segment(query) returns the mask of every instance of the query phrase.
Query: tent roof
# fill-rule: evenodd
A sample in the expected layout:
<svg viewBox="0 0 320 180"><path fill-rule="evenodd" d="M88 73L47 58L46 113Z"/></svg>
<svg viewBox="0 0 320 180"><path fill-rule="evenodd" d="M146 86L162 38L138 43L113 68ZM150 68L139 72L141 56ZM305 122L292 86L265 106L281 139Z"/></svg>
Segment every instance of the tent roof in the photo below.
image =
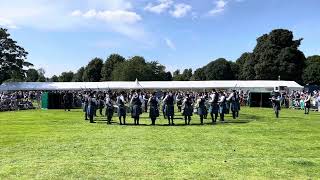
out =
<svg viewBox="0 0 320 180"><path fill-rule="evenodd" d="M244 88L272 88L280 86L285 86L291 88L298 88L302 89L303 87L297 83L293 81L235 81L140 81L136 81L132 82L121 81L103 82L19 82L5 83L0 86L0 91L5 91L28 90L95 90L118 89L196 89L219 88L227 88L225 89L235 88L239 89Z"/></svg>

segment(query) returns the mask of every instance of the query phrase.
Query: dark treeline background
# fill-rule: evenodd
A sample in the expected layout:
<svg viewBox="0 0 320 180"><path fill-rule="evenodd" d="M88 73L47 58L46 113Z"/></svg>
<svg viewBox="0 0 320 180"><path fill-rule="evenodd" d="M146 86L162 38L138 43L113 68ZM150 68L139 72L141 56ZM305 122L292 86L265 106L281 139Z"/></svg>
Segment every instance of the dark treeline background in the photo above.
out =
<svg viewBox="0 0 320 180"><path fill-rule="evenodd" d="M298 49L303 39L299 39L295 40L291 31L283 29L276 29L257 38L257 43L252 52L244 52L236 61L232 61L221 58L212 61L200 68L193 70L191 69L177 70L172 73L166 70L165 66L156 61L147 61L141 56L135 56L127 59L118 54L112 54L104 60L100 58L94 58L85 66L78 69L77 72L64 72L59 75L55 75L50 78L45 78L43 69L37 69L27 68L33 65L25 61L28 53L11 39L6 29L0 29L1 50L0 73L0 83L8 81L47 82L88 82L111 81L133 81L137 78L141 81L169 81L174 80L178 81L201 80L277 80L280 75L281 80L292 80L302 84L320 84L320 56L316 55L306 58L303 52Z"/></svg>

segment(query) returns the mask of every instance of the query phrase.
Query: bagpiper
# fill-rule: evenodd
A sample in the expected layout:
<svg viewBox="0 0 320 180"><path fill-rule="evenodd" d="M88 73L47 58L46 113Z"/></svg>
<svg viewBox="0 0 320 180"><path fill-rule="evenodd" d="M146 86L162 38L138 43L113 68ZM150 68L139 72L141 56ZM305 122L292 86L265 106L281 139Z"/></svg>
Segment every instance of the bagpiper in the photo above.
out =
<svg viewBox="0 0 320 180"><path fill-rule="evenodd" d="M123 90L117 98L117 102L116 100L118 108L118 115L120 123L121 126L122 124L122 117L123 119L123 123L125 126L126 122L126 105L125 107L126 102L124 97L125 93Z"/></svg>
<svg viewBox="0 0 320 180"><path fill-rule="evenodd" d="M83 101L82 105L83 107L83 111L85 114L85 120L89 120L88 117L88 113L87 115L88 109L88 103L89 95L86 91L85 94L83 97L82 101Z"/></svg>
<svg viewBox="0 0 320 180"><path fill-rule="evenodd" d="M167 94L168 93L164 92L162 98L162 111L164 119L168 119L166 117L166 102L163 100L166 98ZM169 123L170 125L170 122Z"/></svg>
<svg viewBox="0 0 320 180"><path fill-rule="evenodd" d="M188 124L189 126L191 121L191 117L193 114L193 103L192 99L189 94L188 92L185 96L184 100L183 101L183 105L181 106L183 106L182 110L183 108L183 113L182 113L184 117L186 126Z"/></svg>
<svg viewBox="0 0 320 180"><path fill-rule="evenodd" d="M206 113L206 109L205 100L206 102L205 95L201 93L200 92L199 97L197 101L198 109L198 114L200 117L200 124L203 125L203 121L204 117L205 116L207 112Z"/></svg>
<svg viewBox="0 0 320 180"><path fill-rule="evenodd" d="M280 103L281 99L280 94L279 92L275 92L274 94L273 92L273 95L271 99L273 107L276 117L277 118L279 118L279 112L281 109Z"/></svg>
<svg viewBox="0 0 320 180"><path fill-rule="evenodd" d="M142 103L142 97L141 99L139 95L140 91L141 90L136 90L138 91L133 91L132 93L132 97L130 102L131 106L131 115L134 120L134 125L139 125L140 115L142 112L142 107L141 109Z"/></svg>
<svg viewBox="0 0 320 180"><path fill-rule="evenodd" d="M168 119L168 124L174 125L174 108L175 100L173 95L172 92L169 92L163 100L163 101L165 105L165 112L166 116Z"/></svg>
<svg viewBox="0 0 320 180"><path fill-rule="evenodd" d="M93 93L91 93L88 99L88 103L87 114L89 117L90 123L96 123L93 120L96 109L97 102L95 98Z"/></svg>
<svg viewBox="0 0 320 180"><path fill-rule="evenodd" d="M107 118L107 124L111 124L112 119L114 111L114 109L113 104L114 104L112 99L112 95L111 91L108 91L108 95L107 93L105 100L105 104L106 108L105 115Z"/></svg>
<svg viewBox="0 0 320 180"><path fill-rule="evenodd" d="M210 97L210 101L209 99L210 106L209 110L211 117L213 125L215 123L216 123L218 117L219 109L219 103L218 105L219 98L219 94L215 91L217 90L213 89L211 94Z"/></svg>
<svg viewBox="0 0 320 180"><path fill-rule="evenodd" d="M156 118L159 117L159 100L156 96L156 94L157 93L153 92L150 97L148 101L149 106L150 104L149 115L150 119L151 117L152 125L155 125Z"/></svg>
<svg viewBox="0 0 320 180"><path fill-rule="evenodd" d="M176 99L178 110L178 112L181 112L181 110L183 98L182 94L180 92L178 93L177 94Z"/></svg>
<svg viewBox="0 0 320 180"><path fill-rule="evenodd" d="M218 104L219 102L219 107L220 121L223 122L224 122L224 116L226 112L227 109L226 104L226 97L224 92L220 91L219 96L220 96L219 99Z"/></svg>
<svg viewBox="0 0 320 180"><path fill-rule="evenodd" d="M229 101L230 107L230 108L232 112L233 119L236 119L238 110L238 105L237 100L238 102L237 96L236 98L237 95L235 90L233 90L233 91L229 96L227 99L228 103Z"/></svg>
<svg viewBox="0 0 320 180"><path fill-rule="evenodd" d="M104 99L104 96L100 91L97 98L97 101L98 105L97 106L99 110L100 116L103 116L102 111L103 113L103 109L105 105L105 103L103 99Z"/></svg>

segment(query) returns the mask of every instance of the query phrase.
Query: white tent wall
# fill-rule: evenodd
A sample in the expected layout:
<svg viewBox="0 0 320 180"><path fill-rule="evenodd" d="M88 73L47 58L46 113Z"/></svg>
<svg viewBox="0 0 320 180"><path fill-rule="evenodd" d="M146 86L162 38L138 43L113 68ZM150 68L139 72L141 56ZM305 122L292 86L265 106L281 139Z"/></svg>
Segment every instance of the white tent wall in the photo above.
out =
<svg viewBox="0 0 320 180"><path fill-rule="evenodd" d="M293 81L142 81L138 82L137 80L133 82L118 81L116 82L19 82L5 83L0 86L0 91L16 91L23 90L21 91L34 90L45 90L49 91L60 90L106 90L110 89L115 90L138 89L155 90L153 89L162 90L170 89L177 90L200 90L216 88L217 89L227 89L248 90L257 92L261 92L272 91L274 87L285 86L290 90L301 90L304 88L297 83Z"/></svg>

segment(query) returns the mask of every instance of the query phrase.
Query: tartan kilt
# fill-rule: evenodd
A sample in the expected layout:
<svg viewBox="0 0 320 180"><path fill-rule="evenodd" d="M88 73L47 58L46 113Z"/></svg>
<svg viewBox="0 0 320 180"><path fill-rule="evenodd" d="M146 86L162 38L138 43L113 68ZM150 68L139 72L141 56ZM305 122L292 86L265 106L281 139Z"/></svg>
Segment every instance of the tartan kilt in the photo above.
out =
<svg viewBox="0 0 320 180"><path fill-rule="evenodd" d="M112 116L110 117L112 117L114 112L113 107L108 107L107 105L105 115L108 117Z"/></svg>
<svg viewBox="0 0 320 180"><path fill-rule="evenodd" d="M198 115L206 115L207 113L207 111L206 106L201 106L199 107L198 108Z"/></svg>
<svg viewBox="0 0 320 180"><path fill-rule="evenodd" d="M82 106L83 112L87 112L88 106L88 104L84 103L82 103Z"/></svg>
<svg viewBox="0 0 320 180"><path fill-rule="evenodd" d="M239 110L238 106L236 102L232 102L231 105L231 111L233 111L234 112Z"/></svg>
<svg viewBox="0 0 320 180"><path fill-rule="evenodd" d="M166 105L165 108L166 116L174 116L174 105Z"/></svg>
<svg viewBox="0 0 320 180"><path fill-rule="evenodd" d="M217 104L212 104L211 106L210 104L209 112L213 114L215 114L219 112L219 105Z"/></svg>
<svg viewBox="0 0 320 180"><path fill-rule="evenodd" d="M134 118L139 117L142 112L141 106L135 105L133 105L131 111L132 109L131 114L132 118Z"/></svg>
<svg viewBox="0 0 320 180"><path fill-rule="evenodd" d="M192 116L193 114L193 107L191 106L185 106L183 110L183 115L186 116Z"/></svg>
<svg viewBox="0 0 320 180"><path fill-rule="evenodd" d="M158 107L150 106L149 115L150 118L159 117L160 115L159 116L159 111Z"/></svg>
<svg viewBox="0 0 320 180"><path fill-rule="evenodd" d="M219 113L221 114L225 114L227 112L227 108L226 104L222 104L224 105L220 105L219 108Z"/></svg>
<svg viewBox="0 0 320 180"><path fill-rule="evenodd" d="M94 105L88 105L87 109L87 113L90 117L90 115L94 115L96 110Z"/></svg>
<svg viewBox="0 0 320 180"><path fill-rule="evenodd" d="M122 116L126 116L126 107L125 106L121 106L121 104L118 108L118 112L117 112L119 117Z"/></svg>

